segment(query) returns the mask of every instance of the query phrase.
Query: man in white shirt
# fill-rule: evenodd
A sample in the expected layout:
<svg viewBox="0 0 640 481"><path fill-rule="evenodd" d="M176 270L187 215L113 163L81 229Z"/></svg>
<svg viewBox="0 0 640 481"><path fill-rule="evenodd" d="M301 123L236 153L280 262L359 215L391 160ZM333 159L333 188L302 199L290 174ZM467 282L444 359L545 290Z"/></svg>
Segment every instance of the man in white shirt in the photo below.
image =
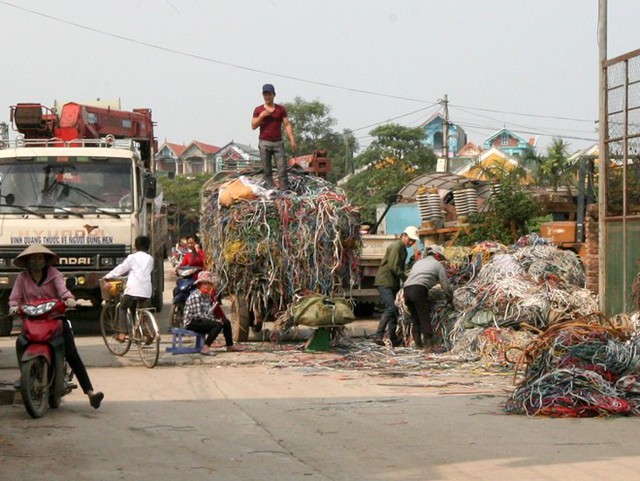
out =
<svg viewBox="0 0 640 481"><path fill-rule="evenodd" d="M126 287L123 293L118 314L122 333L118 337L119 341L124 342L126 338L127 327L127 311L131 311L132 319L136 316L136 309L139 302L144 302L151 298L152 292L152 286L151 277L154 264L154 260L152 256L147 253L150 247L150 239L146 236L138 236L135 240L134 244L135 252L129 255L122 263L117 266L105 276L106 280L116 277L128 276Z"/></svg>

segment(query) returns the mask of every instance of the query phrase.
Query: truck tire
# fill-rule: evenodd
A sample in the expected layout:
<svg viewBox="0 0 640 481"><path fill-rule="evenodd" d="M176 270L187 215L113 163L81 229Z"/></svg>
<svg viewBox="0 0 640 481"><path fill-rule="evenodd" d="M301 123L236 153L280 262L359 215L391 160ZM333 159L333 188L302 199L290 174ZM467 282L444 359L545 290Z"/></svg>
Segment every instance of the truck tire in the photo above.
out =
<svg viewBox="0 0 640 481"><path fill-rule="evenodd" d="M233 339L237 342L246 342L248 339L250 324L250 317L248 305L245 299L240 299L236 296L231 297L231 305L230 320L232 325Z"/></svg>
<svg viewBox="0 0 640 481"><path fill-rule="evenodd" d="M359 318L362 317L369 317L373 315L375 308L375 303L371 302L366 302L356 301L354 309L354 315Z"/></svg>
<svg viewBox="0 0 640 481"><path fill-rule="evenodd" d="M13 317L9 315L2 311L0 311L0 336L5 337L10 335L12 330L13 324Z"/></svg>

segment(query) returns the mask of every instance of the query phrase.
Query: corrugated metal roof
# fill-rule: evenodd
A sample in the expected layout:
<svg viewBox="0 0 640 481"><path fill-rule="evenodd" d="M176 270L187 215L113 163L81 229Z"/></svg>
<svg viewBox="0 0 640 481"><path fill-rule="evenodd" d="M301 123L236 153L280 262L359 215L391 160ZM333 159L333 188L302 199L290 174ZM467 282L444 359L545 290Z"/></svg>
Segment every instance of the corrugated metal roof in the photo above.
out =
<svg viewBox="0 0 640 481"><path fill-rule="evenodd" d="M416 191L421 187L428 187L435 188L439 190L450 190L457 185L462 184L470 184L477 188L482 187L478 193L480 194L486 190L490 192L490 183L482 181L472 180L464 176L451 173L441 172L433 172L435 173L424 174L413 179L400 190L398 194L406 198L410 198L415 199Z"/></svg>

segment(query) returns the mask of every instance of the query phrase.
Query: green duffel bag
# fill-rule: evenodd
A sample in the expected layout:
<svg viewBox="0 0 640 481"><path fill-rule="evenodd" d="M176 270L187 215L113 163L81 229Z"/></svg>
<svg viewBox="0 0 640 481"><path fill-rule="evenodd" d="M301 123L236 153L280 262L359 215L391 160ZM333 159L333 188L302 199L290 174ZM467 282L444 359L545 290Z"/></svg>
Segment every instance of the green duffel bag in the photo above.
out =
<svg viewBox="0 0 640 481"><path fill-rule="evenodd" d="M352 322L355 318L351 304L346 298L340 298L330 297L318 294L314 294L300 299L295 302L292 308L293 319L296 324L314 327L338 325L344 325Z"/></svg>

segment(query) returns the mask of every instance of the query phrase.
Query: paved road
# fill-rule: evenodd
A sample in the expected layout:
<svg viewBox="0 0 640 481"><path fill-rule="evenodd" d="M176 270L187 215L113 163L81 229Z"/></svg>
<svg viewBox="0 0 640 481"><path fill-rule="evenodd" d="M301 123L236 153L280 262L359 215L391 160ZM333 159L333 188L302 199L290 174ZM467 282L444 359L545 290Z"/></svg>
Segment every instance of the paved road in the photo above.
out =
<svg viewBox="0 0 640 481"><path fill-rule="evenodd" d="M187 480L303 481L402 480L640 480L640 449L636 440L640 421L636 418L557 420L504 415L500 407L511 385L509 372L475 369L441 358L440 362L417 362L414 354L377 348L368 353L370 361L354 365L339 353L305 353L295 343L267 348L267 344L251 343L246 353L221 353L211 358L196 355L164 356L156 369L144 369L133 353L121 359L111 356L97 336L82 336L77 340L95 385L107 394L101 410L93 410L78 391L65 398L61 407L39 420L30 419L20 404L0 406L0 480ZM12 338L0 338L0 381L15 378ZM358 326L358 335L372 323Z"/></svg>

